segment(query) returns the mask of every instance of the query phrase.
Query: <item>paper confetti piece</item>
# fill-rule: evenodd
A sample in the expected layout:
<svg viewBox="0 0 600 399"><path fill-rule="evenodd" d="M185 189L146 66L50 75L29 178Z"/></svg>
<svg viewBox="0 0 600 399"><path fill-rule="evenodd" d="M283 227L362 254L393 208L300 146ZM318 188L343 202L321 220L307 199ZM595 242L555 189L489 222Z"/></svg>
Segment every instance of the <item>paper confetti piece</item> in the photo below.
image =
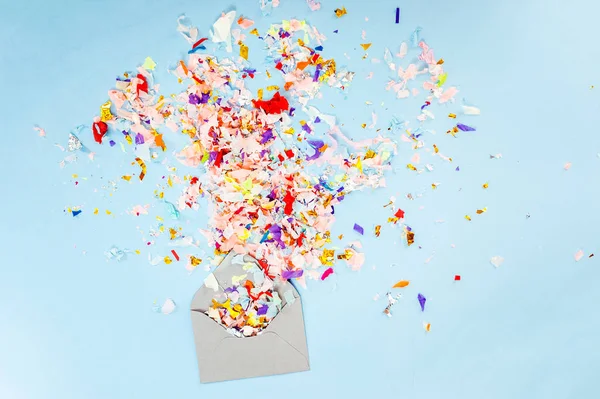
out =
<svg viewBox="0 0 600 399"><path fill-rule="evenodd" d="M422 311L424 311L425 310L425 306L426 300L425 296L420 293L419 293L417 298L420 305Z"/></svg>
<svg viewBox="0 0 600 399"><path fill-rule="evenodd" d="M394 284L392 288L402 288L406 287L411 283L407 280L401 280Z"/></svg>
<svg viewBox="0 0 600 399"><path fill-rule="evenodd" d="M157 64L154 61L151 57L146 57L146 58L142 66L144 69L149 70L154 70Z"/></svg>
<svg viewBox="0 0 600 399"><path fill-rule="evenodd" d="M493 266L497 268L501 266L503 264L504 260L504 258L500 256L493 256L490 261L490 262Z"/></svg>
<svg viewBox="0 0 600 399"><path fill-rule="evenodd" d="M340 10L339 8L334 10L335 14L337 18L341 18L343 16L347 14L347 11L345 7L342 7Z"/></svg>
<svg viewBox="0 0 600 399"><path fill-rule="evenodd" d="M333 268L330 267L324 271L321 277L321 280L324 280L333 273Z"/></svg>
<svg viewBox="0 0 600 399"><path fill-rule="evenodd" d="M426 332L430 332L431 328L431 323L427 323L425 322L424 321L423 326Z"/></svg>
<svg viewBox="0 0 600 399"><path fill-rule="evenodd" d="M361 226L355 223L353 229L355 231L362 235L364 235L364 228Z"/></svg>
<svg viewBox="0 0 600 399"><path fill-rule="evenodd" d="M174 312L176 308L176 304L175 303L172 299L168 298L169 299L166 299L160 310L162 314L167 315L168 315Z"/></svg>
<svg viewBox="0 0 600 399"><path fill-rule="evenodd" d="M372 44L373 43L364 43L366 44L361 44L361 46L365 51L369 49Z"/></svg>
<svg viewBox="0 0 600 399"><path fill-rule="evenodd" d="M574 258L576 262L577 262L581 260L584 255L584 252L581 250L579 250L575 253Z"/></svg>
<svg viewBox="0 0 600 399"><path fill-rule="evenodd" d="M454 281L459 281L461 280L461 276L459 275L455 275L454 277Z"/></svg>

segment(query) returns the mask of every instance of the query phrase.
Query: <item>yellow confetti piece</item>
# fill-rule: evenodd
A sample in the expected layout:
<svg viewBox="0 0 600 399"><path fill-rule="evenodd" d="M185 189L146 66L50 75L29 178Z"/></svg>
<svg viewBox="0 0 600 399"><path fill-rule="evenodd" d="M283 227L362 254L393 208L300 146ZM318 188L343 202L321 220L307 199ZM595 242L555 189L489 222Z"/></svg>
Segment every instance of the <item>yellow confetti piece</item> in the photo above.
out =
<svg viewBox="0 0 600 399"><path fill-rule="evenodd" d="M413 171L417 171L417 168L412 164L407 164L407 168L413 170Z"/></svg>
<svg viewBox="0 0 600 399"><path fill-rule="evenodd" d="M375 236L378 237L380 236L381 229L381 225L376 225L375 228Z"/></svg>
<svg viewBox="0 0 600 399"><path fill-rule="evenodd" d="M367 124L366 126L366 123L362 123L364 124L361 124L361 126L363 129L366 128Z"/></svg>
<svg viewBox="0 0 600 399"><path fill-rule="evenodd" d="M436 144L433 144L434 152L434 153L438 154L436 153L439 153L439 149Z"/></svg>
<svg viewBox="0 0 600 399"><path fill-rule="evenodd" d="M93 212L94 215L98 215L99 211L98 207L97 209L96 207Z"/></svg>
<svg viewBox="0 0 600 399"><path fill-rule="evenodd" d="M431 328L431 324L429 323L425 323L424 321L423 326L426 332L430 332Z"/></svg>
<svg viewBox="0 0 600 399"><path fill-rule="evenodd" d="M173 228L169 228L170 238L170 240L174 240L177 236L178 232Z"/></svg>
<svg viewBox="0 0 600 399"><path fill-rule="evenodd" d="M469 221L471 221L472 220L470 216L469 215L465 215L465 219Z"/></svg>
<svg viewBox="0 0 600 399"><path fill-rule="evenodd" d="M241 42L240 43L240 57L245 58L243 59L248 60L248 56L249 50L248 46L247 46Z"/></svg>
<svg viewBox="0 0 600 399"><path fill-rule="evenodd" d="M432 183L431 185L433 190L437 189L438 185L437 183Z"/></svg>
<svg viewBox="0 0 600 399"><path fill-rule="evenodd" d="M280 90L280 87L276 85L270 85L269 87L268 85L266 89L269 91L273 91Z"/></svg>
<svg viewBox="0 0 600 399"><path fill-rule="evenodd" d="M451 118L455 119L456 118L456 114L450 113L449 113L448 117Z"/></svg>
<svg viewBox="0 0 600 399"><path fill-rule="evenodd" d="M76 174L72 174L72 178L76 178L79 176Z"/></svg>
<svg viewBox="0 0 600 399"><path fill-rule="evenodd" d="M130 135L126 135L125 138L129 145L130 143L130 146L133 142L132 139Z"/></svg>
<svg viewBox="0 0 600 399"><path fill-rule="evenodd" d="M320 257L319 258L322 264L326 266L333 266L333 260L335 255L335 251L333 250L328 249L324 249Z"/></svg>
<svg viewBox="0 0 600 399"><path fill-rule="evenodd" d="M342 240L343 238L343 234L340 234L338 237L338 239Z"/></svg>
<svg viewBox="0 0 600 399"><path fill-rule="evenodd" d="M258 37L259 35L259 33L257 29L256 28L251 31L249 33Z"/></svg>
<svg viewBox="0 0 600 399"><path fill-rule="evenodd" d="M482 187L483 189L487 189L489 186L489 185L487 182L483 184Z"/></svg>
<svg viewBox="0 0 600 399"><path fill-rule="evenodd" d="M257 96L258 100L262 100L263 96L263 90L261 87L257 92Z"/></svg>
<svg viewBox="0 0 600 399"><path fill-rule="evenodd" d="M110 215L113 213L111 211L107 210L105 210L106 215Z"/></svg>
<svg viewBox="0 0 600 399"><path fill-rule="evenodd" d="M173 182L171 178L171 176L169 176L167 181L167 185L170 187L173 187Z"/></svg>
<svg viewBox="0 0 600 399"><path fill-rule="evenodd" d="M361 157L358 157L357 161L356 166L360 171L362 173L363 173L363 169L362 164Z"/></svg>
<svg viewBox="0 0 600 399"><path fill-rule="evenodd" d="M138 256L139 255L141 254L141 251L138 249L136 249L135 252Z"/></svg>
<svg viewBox="0 0 600 399"><path fill-rule="evenodd" d="M130 181L132 176L130 175L125 175L121 177L122 179L126 181Z"/></svg>
<svg viewBox="0 0 600 399"><path fill-rule="evenodd" d="M369 49L372 44L373 43L364 43L366 44L361 44L361 46L365 51Z"/></svg>
<svg viewBox="0 0 600 399"><path fill-rule="evenodd" d="M101 105L100 109L101 113L101 121L105 122L110 120L114 118L110 110L112 103L109 99L108 101Z"/></svg>
<svg viewBox="0 0 600 399"><path fill-rule="evenodd" d="M334 10L335 14L337 18L341 18L343 16L347 14L347 11L345 7L342 7L340 10L339 8Z"/></svg>
<svg viewBox="0 0 600 399"><path fill-rule="evenodd" d="M156 216L156 220L160 222L163 222L164 220L162 217L158 216Z"/></svg>
<svg viewBox="0 0 600 399"><path fill-rule="evenodd" d="M167 265L172 263L172 259L168 256L165 256L164 259L163 258L165 264L167 264Z"/></svg>
<svg viewBox="0 0 600 399"><path fill-rule="evenodd" d="M147 70L154 70L157 64L154 61L151 57L146 57L142 67Z"/></svg>
<svg viewBox="0 0 600 399"><path fill-rule="evenodd" d="M203 260L192 255L190 255L190 265L193 267L197 267L202 261Z"/></svg>
<svg viewBox="0 0 600 399"><path fill-rule="evenodd" d="M479 209L475 212L477 212L477 214L481 214L487 212L487 207L482 208L484 209Z"/></svg>

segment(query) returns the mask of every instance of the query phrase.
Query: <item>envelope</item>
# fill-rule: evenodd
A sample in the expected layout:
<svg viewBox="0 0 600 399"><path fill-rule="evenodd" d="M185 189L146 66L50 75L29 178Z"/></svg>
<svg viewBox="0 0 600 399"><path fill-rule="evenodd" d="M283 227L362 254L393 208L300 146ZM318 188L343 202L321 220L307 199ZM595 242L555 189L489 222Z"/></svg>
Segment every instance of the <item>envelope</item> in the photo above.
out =
<svg viewBox="0 0 600 399"><path fill-rule="evenodd" d="M231 334L222 326L205 314L215 295L231 285L232 276L241 276L246 273L237 260L240 255L230 252L213 273L214 277L210 276L205 281L212 281L212 284L205 284L196 292L191 305L191 316L201 383L205 383L306 371L310 369L301 301L297 291L287 280L273 281L273 290L277 292L282 300L282 307L280 311L260 334L250 337L238 337ZM242 255L244 262L258 263L254 258L248 255ZM214 284L214 278L218 283L218 287Z"/></svg>

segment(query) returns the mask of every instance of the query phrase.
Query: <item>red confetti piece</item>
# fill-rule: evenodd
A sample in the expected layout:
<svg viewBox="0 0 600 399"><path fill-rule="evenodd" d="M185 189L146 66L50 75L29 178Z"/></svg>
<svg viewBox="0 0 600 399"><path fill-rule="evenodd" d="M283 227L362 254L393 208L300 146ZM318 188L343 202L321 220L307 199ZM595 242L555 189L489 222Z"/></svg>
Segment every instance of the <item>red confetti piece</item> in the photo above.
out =
<svg viewBox="0 0 600 399"><path fill-rule="evenodd" d="M404 218L405 212L402 210L400 209L399 208L395 214L395 218L396 217L400 219Z"/></svg>
<svg viewBox="0 0 600 399"><path fill-rule="evenodd" d="M289 109L289 103L285 97L281 96L279 92L276 92L273 97L269 100L251 100L255 108L263 109L267 114L279 114Z"/></svg>
<svg viewBox="0 0 600 399"><path fill-rule="evenodd" d="M138 97L141 90L142 91L146 93L148 93L148 83L146 79L142 74L138 74L136 77L141 80L142 80L142 83L139 83L136 88L137 93Z"/></svg>
<svg viewBox="0 0 600 399"><path fill-rule="evenodd" d="M283 200L285 202L285 206L284 211L286 215L291 215L293 210L293 203L295 202L295 198L292 195L289 190L288 190Z"/></svg>
<svg viewBox="0 0 600 399"><path fill-rule="evenodd" d="M459 281L461 280L461 276L459 275L455 275L454 277L454 281Z"/></svg>
<svg viewBox="0 0 600 399"><path fill-rule="evenodd" d="M180 258L176 252L175 250L171 250L171 252L177 261L181 260L180 259Z"/></svg>
<svg viewBox="0 0 600 399"><path fill-rule="evenodd" d="M292 158L294 156L294 152L290 149L286 149L288 150L285 150L285 152L288 158Z"/></svg>
<svg viewBox="0 0 600 399"><path fill-rule="evenodd" d="M333 267L332 269L331 267L324 271L324 272L322 276L321 275L321 280L325 280L327 277L333 273Z"/></svg>
<svg viewBox="0 0 600 399"><path fill-rule="evenodd" d="M258 300L262 295L266 295L270 297L272 297L272 293L271 293L267 291L262 291L257 295L256 296L251 293L251 289L254 288L254 284L249 280L245 280L247 281L243 284L246 289L249 297L250 296L253 300Z"/></svg>
<svg viewBox="0 0 600 399"><path fill-rule="evenodd" d="M195 43L194 44L192 48L193 49L194 49L203 43L205 41L209 39L207 38L202 38Z"/></svg>
<svg viewBox="0 0 600 399"><path fill-rule="evenodd" d="M98 121L100 122L94 122L92 126L93 134L94 139L97 143L102 144L102 140L103 136L107 133L108 127L106 123L102 121Z"/></svg>
<svg viewBox="0 0 600 399"><path fill-rule="evenodd" d="M286 159L280 154L278 155L278 159L282 162Z"/></svg>

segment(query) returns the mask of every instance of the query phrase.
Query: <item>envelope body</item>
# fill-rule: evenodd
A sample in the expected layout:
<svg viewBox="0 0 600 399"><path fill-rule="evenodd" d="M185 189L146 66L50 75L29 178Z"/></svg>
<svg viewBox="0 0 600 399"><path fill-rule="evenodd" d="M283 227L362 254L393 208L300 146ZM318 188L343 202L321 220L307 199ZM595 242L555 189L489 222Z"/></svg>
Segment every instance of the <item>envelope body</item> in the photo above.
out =
<svg viewBox="0 0 600 399"><path fill-rule="evenodd" d="M273 281L273 288L283 300L281 309L268 326L257 335L250 337L239 337L233 335L206 314L215 295L232 285L232 277L245 274L241 261L259 263L249 255L238 255L232 252L228 254L212 274L218 283L218 288L214 284L204 285L196 292L191 305L191 315L201 383L205 383L305 371L310 370L301 301L296 289L287 281Z"/></svg>

